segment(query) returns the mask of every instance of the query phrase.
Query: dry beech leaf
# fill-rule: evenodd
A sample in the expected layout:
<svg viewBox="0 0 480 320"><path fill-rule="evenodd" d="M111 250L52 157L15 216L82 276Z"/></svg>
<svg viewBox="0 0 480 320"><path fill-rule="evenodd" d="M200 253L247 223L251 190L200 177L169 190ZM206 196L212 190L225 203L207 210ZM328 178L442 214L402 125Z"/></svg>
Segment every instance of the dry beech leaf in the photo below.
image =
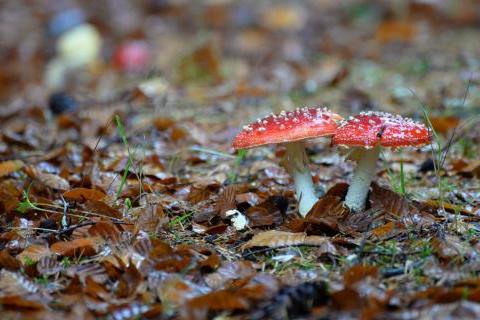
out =
<svg viewBox="0 0 480 320"><path fill-rule="evenodd" d="M198 262L198 266L203 269L207 271L212 271L216 269L217 269L221 262L221 260L219 256L213 251L208 249L203 249L205 250L199 250L200 253L207 256L206 258Z"/></svg>
<svg viewBox="0 0 480 320"><path fill-rule="evenodd" d="M0 291L3 295L16 294L25 295L35 293L39 291L39 286L22 274L17 272L13 272L5 270L0 270Z"/></svg>
<svg viewBox="0 0 480 320"><path fill-rule="evenodd" d="M51 251L50 250L47 246L41 245L32 244L24 250L19 254L18 254L16 258L24 264L30 261L34 262L38 261L44 257L51 255Z"/></svg>
<svg viewBox="0 0 480 320"><path fill-rule="evenodd" d="M211 195L211 191L204 187L194 187L192 186L189 193L188 197L188 201L193 204L195 204L205 200L209 199L210 195Z"/></svg>
<svg viewBox="0 0 480 320"><path fill-rule="evenodd" d="M262 13L262 24L269 29L274 30L298 30L302 29L306 22L306 18L304 13L301 7L290 5L284 5L277 5L269 8Z"/></svg>
<svg viewBox="0 0 480 320"><path fill-rule="evenodd" d="M124 272L122 273L115 291L115 294L120 298L126 298L132 296L143 279L143 277L133 263L132 264L130 260L128 267L122 266L124 267L120 269Z"/></svg>
<svg viewBox="0 0 480 320"><path fill-rule="evenodd" d="M342 310L353 310L360 309L363 305L363 300L355 289L349 288L345 288L345 289L331 293L332 304L335 309Z"/></svg>
<svg viewBox="0 0 480 320"><path fill-rule="evenodd" d="M0 177L2 177L10 174L22 168L24 165L23 161L19 160L7 160L9 161L4 161L0 162Z"/></svg>
<svg viewBox="0 0 480 320"><path fill-rule="evenodd" d="M56 190L65 191L69 189L70 189L70 185L68 181L61 177L55 174L45 173L41 173L36 176L36 177L41 183L48 187Z"/></svg>
<svg viewBox="0 0 480 320"><path fill-rule="evenodd" d="M349 212L348 209L343 206L343 203L340 197L326 194L324 197L320 198L309 212L305 218L305 221L309 224L308 229L309 233L338 232L339 230L339 222L343 220L347 217Z"/></svg>
<svg viewBox="0 0 480 320"><path fill-rule="evenodd" d="M222 79L220 59L218 51L212 41L206 42L202 45L198 47L192 52L181 60L178 66L178 81L181 83L192 81L202 82L207 81L212 81L216 83L220 82Z"/></svg>
<svg viewBox="0 0 480 320"><path fill-rule="evenodd" d="M413 21L408 21L391 20L380 23L376 32L376 40L383 43L387 42L396 41L403 41L407 42L411 40L415 36L416 30Z"/></svg>
<svg viewBox="0 0 480 320"><path fill-rule="evenodd" d="M205 281L208 285L210 287L214 289L219 289L225 286L225 284L233 280L241 278L246 278L253 277L256 272L251 262L247 261L237 261L233 262L225 262L213 273L206 276Z"/></svg>
<svg viewBox="0 0 480 320"><path fill-rule="evenodd" d="M67 200L82 201L88 200L99 201L103 199L106 195L106 194L101 191L95 189L81 188L75 188L70 190L63 193L63 195Z"/></svg>
<svg viewBox="0 0 480 320"><path fill-rule="evenodd" d="M4 250L0 251L0 270L1 268L13 271L20 269L20 264L17 259L16 259L12 256L10 254L7 250Z"/></svg>
<svg viewBox="0 0 480 320"><path fill-rule="evenodd" d="M440 259L447 260L452 260L457 259L462 260L467 254L469 250L469 245L456 236L450 235L445 235L444 239L436 238L432 239L431 243L435 253Z"/></svg>
<svg viewBox="0 0 480 320"><path fill-rule="evenodd" d="M92 297L106 301L110 301L111 298L108 290L102 285L96 282L92 277L88 276L87 275L85 282L85 286L84 293Z"/></svg>
<svg viewBox="0 0 480 320"><path fill-rule="evenodd" d="M164 118L158 117L160 118L155 118L153 121L153 123L157 130L162 131L164 131L171 127L175 124L175 121L172 119L168 118Z"/></svg>
<svg viewBox="0 0 480 320"><path fill-rule="evenodd" d="M452 213L457 213L468 216L474 215L475 216L477 215L469 209L468 207L464 206L460 206L447 202L433 199L429 199L424 201L423 200L422 204L428 207L435 209L435 210L440 209L445 209L445 211Z"/></svg>
<svg viewBox="0 0 480 320"><path fill-rule="evenodd" d="M136 220L135 225L136 230L140 230L144 231L148 233L156 233L160 230L162 226L168 223L169 219L167 215L164 211L162 206L158 204L158 205L154 204L150 204L141 210Z"/></svg>
<svg viewBox="0 0 480 320"><path fill-rule="evenodd" d="M308 236L304 233L294 233L282 231L271 230L256 234L253 238L243 245L242 246L242 250L248 249L254 247L268 247L273 248L286 246L305 245L321 246L330 241L328 237L316 236Z"/></svg>
<svg viewBox="0 0 480 320"><path fill-rule="evenodd" d="M236 185L230 185L226 187L225 187L222 193L220 194L216 204L216 209L220 214L224 219L225 217L225 212L236 208L235 203L236 194L238 189Z"/></svg>
<svg viewBox="0 0 480 320"><path fill-rule="evenodd" d="M112 223L107 221L100 221L95 224L88 229L88 234L93 237L98 237L102 238L105 242L110 243L116 244L120 242L121 235L118 227Z"/></svg>
<svg viewBox="0 0 480 320"><path fill-rule="evenodd" d="M455 128L459 126L460 122L459 118L455 116L430 116L429 118L432 126L436 133L446 134L448 133Z"/></svg>
<svg viewBox="0 0 480 320"><path fill-rule="evenodd" d="M344 277L344 284L348 287L349 287L358 282L366 278L367 277L371 277L376 278L378 275L378 268L374 266L362 265L355 265L350 268L344 272L343 279Z"/></svg>
<svg viewBox="0 0 480 320"><path fill-rule="evenodd" d="M404 227L401 223L390 221L383 225L371 230L371 235L379 239L382 239L391 237L396 234L403 231Z"/></svg>
<svg viewBox="0 0 480 320"><path fill-rule="evenodd" d="M459 174L465 177L471 178L473 177L480 178L480 159L477 159L473 160L465 161L465 164L461 169L457 170Z"/></svg>
<svg viewBox="0 0 480 320"><path fill-rule="evenodd" d="M91 200L87 200L85 204L86 207L93 212L108 216L114 218L118 218L116 219L122 218L122 214L117 210L108 205L104 202L103 201Z"/></svg>
<svg viewBox="0 0 480 320"><path fill-rule="evenodd" d="M251 227L270 226L276 223L275 222L274 216L267 208L258 206L248 208L245 212L245 214L248 218L248 225ZM281 221L281 215L280 217L280 223Z"/></svg>
<svg viewBox="0 0 480 320"><path fill-rule="evenodd" d="M60 241L55 243L51 245L50 250L54 253L63 256L71 257L76 256L90 256L95 255L97 250L99 246L103 241L100 237L92 237L88 238L83 238L77 239L70 241Z"/></svg>
<svg viewBox="0 0 480 320"><path fill-rule="evenodd" d="M1 309L10 310L20 311L25 310L42 310L46 307L45 306L39 302L30 300L27 300L22 297L18 295L8 295L10 296L6 296L0 297L0 306L3 308Z"/></svg>
<svg viewBox="0 0 480 320"><path fill-rule="evenodd" d="M378 184L374 183L372 185L372 190L370 194L370 199L372 208L380 209L397 217L406 217L411 216L418 213L418 209L411 204L409 200L390 190L380 187Z"/></svg>
<svg viewBox="0 0 480 320"><path fill-rule="evenodd" d="M239 310L246 310L249 306L248 300L244 297L233 291L227 290L221 290L203 295L192 299L188 301L184 310L187 315L186 319L205 319L207 315L208 311L216 311Z"/></svg>
<svg viewBox="0 0 480 320"><path fill-rule="evenodd" d="M37 264L36 267L37 270L40 275L52 275L57 273L61 271L62 268L58 261L56 257L48 256L47 256L40 259Z"/></svg>

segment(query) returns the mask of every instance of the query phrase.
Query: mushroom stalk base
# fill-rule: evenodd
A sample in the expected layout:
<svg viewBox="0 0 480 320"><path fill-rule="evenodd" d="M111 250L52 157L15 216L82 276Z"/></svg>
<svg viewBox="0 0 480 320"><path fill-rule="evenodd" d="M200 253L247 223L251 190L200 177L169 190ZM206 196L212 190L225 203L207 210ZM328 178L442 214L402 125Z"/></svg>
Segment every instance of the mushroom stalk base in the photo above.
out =
<svg viewBox="0 0 480 320"><path fill-rule="evenodd" d="M380 151L380 147L375 147L372 149L366 150L368 149L359 150L359 158L357 166L345 200L345 204L351 211L356 212L364 210L371 182L376 172L376 166Z"/></svg>
<svg viewBox="0 0 480 320"><path fill-rule="evenodd" d="M311 175L309 170L306 166L308 162L303 141L298 141L285 144L287 155L287 169L290 175L293 177L295 185L295 191L296 197L299 202L299 212L304 218L306 215L317 201L318 199L315 194Z"/></svg>

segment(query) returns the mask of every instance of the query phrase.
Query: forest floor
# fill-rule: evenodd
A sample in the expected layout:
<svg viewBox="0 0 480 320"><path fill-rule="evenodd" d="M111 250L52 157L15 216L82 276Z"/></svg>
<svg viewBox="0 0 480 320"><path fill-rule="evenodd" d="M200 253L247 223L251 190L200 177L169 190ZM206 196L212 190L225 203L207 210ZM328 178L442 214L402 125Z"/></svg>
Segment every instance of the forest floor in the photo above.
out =
<svg viewBox="0 0 480 320"><path fill-rule="evenodd" d="M45 31L55 12L55 1L8 1L0 3L0 31L2 38L0 85L0 309L4 319L480 319L480 129L480 5L472 1L412 1L393 6L391 1L264 1L201 1L193 3L182 1L79 1L88 19L102 35L102 50L98 59L87 67L68 70L61 79L63 96L52 101L51 79L44 75L49 62L55 57L55 39ZM355 164L327 138L307 142L307 152L319 201L304 219L298 213L292 180L283 166L284 147L278 145L234 152L230 144L242 127L265 115L304 106L325 106L346 117L371 109L407 116L432 127L433 143L418 149L383 150L365 211L352 214L342 205ZM118 44L131 39L147 42L150 60L141 72L126 72L111 61ZM237 226L230 210L247 219L246 227Z"/></svg>

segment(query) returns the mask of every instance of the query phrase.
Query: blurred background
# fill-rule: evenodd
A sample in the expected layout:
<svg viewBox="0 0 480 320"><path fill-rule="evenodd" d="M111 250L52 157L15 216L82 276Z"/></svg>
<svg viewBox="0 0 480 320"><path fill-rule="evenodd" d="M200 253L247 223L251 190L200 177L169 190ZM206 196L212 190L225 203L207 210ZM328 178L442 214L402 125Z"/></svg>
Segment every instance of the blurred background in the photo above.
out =
<svg viewBox="0 0 480 320"><path fill-rule="evenodd" d="M50 109L55 115L69 108L103 109L104 114L89 115L87 121L98 122L96 129L90 132L93 137L115 112L145 111L147 115L137 126L142 126L155 116L176 119L194 119L197 124L227 124L234 128L264 114L306 105L326 105L345 115L368 109L376 109L421 117L421 103L430 106L438 130L446 132L458 124L459 120L477 114L480 103L480 2L473 0L340 1L334 0L282 1L260 1L114 0L92 1L42 0L2 0L0 4L0 104L0 116L7 120L26 111ZM219 142L228 142L235 133L235 129L218 136Z"/></svg>

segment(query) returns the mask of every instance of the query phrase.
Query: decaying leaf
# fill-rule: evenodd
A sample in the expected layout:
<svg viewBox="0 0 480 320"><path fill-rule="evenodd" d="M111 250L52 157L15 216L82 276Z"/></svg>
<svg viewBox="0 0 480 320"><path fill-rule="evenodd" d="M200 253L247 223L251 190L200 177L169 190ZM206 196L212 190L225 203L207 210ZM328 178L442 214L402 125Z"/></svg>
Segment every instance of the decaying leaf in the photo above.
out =
<svg viewBox="0 0 480 320"><path fill-rule="evenodd" d="M348 209L344 207L340 197L328 194L321 198L320 198L304 219L309 224L308 229L310 233L334 232L338 232L339 228L339 222L347 217L348 213Z"/></svg>
<svg viewBox="0 0 480 320"><path fill-rule="evenodd" d="M392 191L381 187L374 183L372 185L372 190L370 194L370 200L373 208L379 209L391 214L397 217L401 217L410 216L418 213L418 210L414 207L411 204L407 199Z"/></svg>
<svg viewBox="0 0 480 320"><path fill-rule="evenodd" d="M346 270L343 276L344 278L344 282L347 287L351 286L367 277L377 277L378 273L378 268L374 266L362 265L356 265Z"/></svg>
<svg viewBox="0 0 480 320"><path fill-rule="evenodd" d="M45 307L41 302L26 299L18 295L9 295L7 296L0 297L0 304L4 310L10 310L24 311L28 310L41 310L45 308Z"/></svg>
<svg viewBox="0 0 480 320"><path fill-rule="evenodd" d="M468 253L468 245L458 237L453 235L448 235L443 238L434 238L431 242L436 254L442 259L449 260L456 259L463 260Z"/></svg>
<svg viewBox="0 0 480 320"><path fill-rule="evenodd" d="M0 162L0 177L2 177L10 174L22 168L24 164L23 161L19 160L10 160L6 161Z"/></svg>
<svg viewBox="0 0 480 320"><path fill-rule="evenodd" d="M55 243L51 245L50 250L54 253L59 255L68 257L89 256L95 255L99 246L103 241L101 237L90 237L88 238L83 238L77 239L70 241L60 241Z"/></svg>
<svg viewBox="0 0 480 320"><path fill-rule="evenodd" d="M310 245L319 246L326 243L330 241L328 237L316 236L308 236L304 233L295 233L280 231L270 230L272 231L267 231L256 234L253 238L243 245L242 246L242 250L248 249L254 247L268 247L273 248L286 246L305 245Z"/></svg>
<svg viewBox="0 0 480 320"><path fill-rule="evenodd" d="M53 189L63 191L70 189L70 185L68 181L65 179L55 174L45 173L41 173L36 176L38 180L46 186Z"/></svg>
<svg viewBox="0 0 480 320"><path fill-rule="evenodd" d="M1 251L0 252L0 268L13 271L17 270L21 267L19 261L9 254L7 250L3 250Z"/></svg>
<svg viewBox="0 0 480 320"><path fill-rule="evenodd" d="M26 264L38 261L44 257L51 255L51 251L48 247L44 245L40 245L32 244L24 250L19 254L17 255L17 259L24 264Z"/></svg>
<svg viewBox="0 0 480 320"><path fill-rule="evenodd" d="M88 234L93 237L99 237L103 239L107 243L116 244L120 242L120 236L121 231L118 226L110 222L104 221L100 221L91 226L88 231Z"/></svg>
<svg viewBox="0 0 480 320"><path fill-rule="evenodd" d="M74 189L64 192L63 195L65 199L79 201L84 201L88 200L99 201L103 199L106 195L101 191L95 189L79 188L74 188Z"/></svg>
<svg viewBox="0 0 480 320"><path fill-rule="evenodd" d="M235 209L235 202L237 190L237 186L235 185L230 185L226 187L225 187L223 191L220 195L217 201L216 205L216 209L220 214L223 217L225 217L225 213L229 210Z"/></svg>

